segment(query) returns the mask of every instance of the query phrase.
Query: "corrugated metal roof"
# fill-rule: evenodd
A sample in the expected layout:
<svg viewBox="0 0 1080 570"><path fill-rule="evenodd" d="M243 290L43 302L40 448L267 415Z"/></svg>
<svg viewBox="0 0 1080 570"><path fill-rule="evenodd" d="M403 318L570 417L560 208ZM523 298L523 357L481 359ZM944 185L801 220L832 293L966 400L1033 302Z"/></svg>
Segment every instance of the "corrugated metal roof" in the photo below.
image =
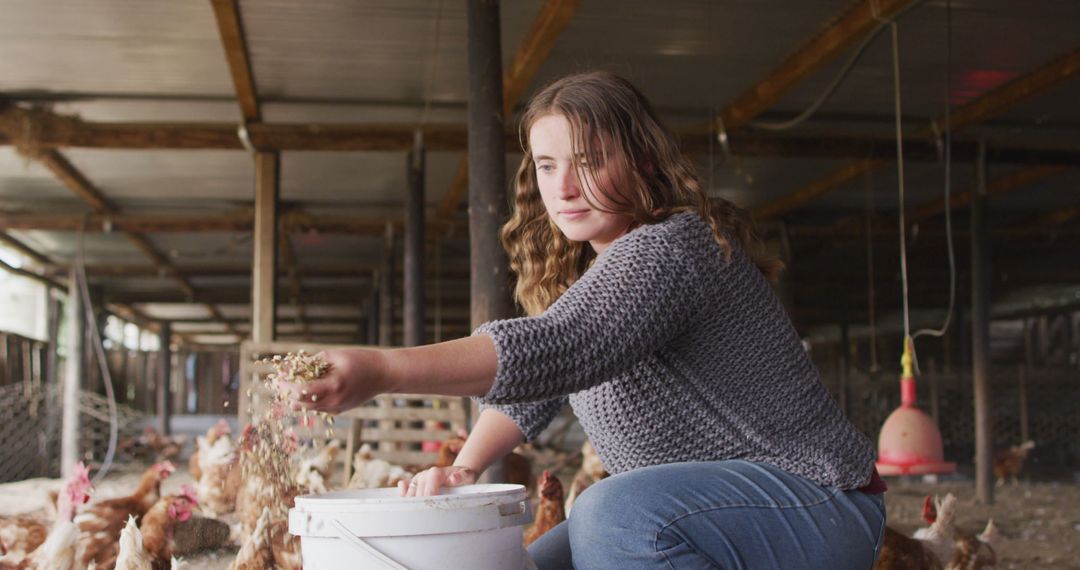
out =
<svg viewBox="0 0 1080 570"><path fill-rule="evenodd" d="M464 124L468 98L465 0L310 0L241 0L239 4L264 121L292 123ZM50 104L54 111L92 121L240 122L241 117L210 2L0 0L0 99ZM583 0L524 96L557 77L582 69L607 68L634 80L673 127L705 126L713 115L765 77L831 20L854 5L853 0L683 0L661 3L644 0ZM252 204L254 179L252 157L242 150L122 150L75 148L60 150L90 182L125 213L221 215ZM1075 49L1080 6L1075 0L1045 0L1035 3L953 1L951 102L956 106ZM352 217L359 220L402 217L405 182L405 152L288 152L281 156L281 197L287 206L318 216ZM719 147L694 157L709 193L756 209L835 172L850 160L800 157L725 157ZM899 19L905 128L910 134L943 113L945 104L945 0L920 1ZM807 126L844 133L892 133L893 90L889 33L879 35L840 88ZM1054 144L1076 150L1080 116L1080 82L1075 78L982 124L969 127L957 139L989 138L992 144ZM385 254L383 237L305 233L290 238L306 288L365 288L368 276L311 276L320 267L380 263ZM90 208L46 169L0 145L0 212L82 213ZM150 233L149 240L176 265L245 265L251 261L250 232ZM1075 191L1079 174L1072 170L993 198L994 207L1029 217L1080 203ZM789 222L831 220L862 212L866 198L863 178L809 203L789 217ZM138 266L151 263L123 235L91 233L84 238L88 264ZM790 116L806 108L833 78L850 50L805 79L765 113L770 119ZM542 4L540 0L502 2L502 59L508 66ZM441 203L462 159L462 152L438 151L427 154L426 200L430 217ZM910 160L905 169L908 204L918 204L942 196L943 165ZM77 238L74 233L25 230L10 234L65 265L74 260ZM896 166L877 169L870 177L875 209L890 216L896 211ZM115 290L180 290L168 278L100 276L94 281ZM441 237L444 269L467 265L468 246L460 229L453 238ZM196 288L246 287L248 276L191 276ZM968 189L975 183L972 165L958 162L953 167L953 189ZM183 305L152 317L203 316L201 305ZM229 317L249 317L248 306L220 306ZM1013 172L1018 166L991 165L991 179ZM512 153L507 158L508 184L521 157ZM360 308L323 308L330 315ZM308 306L309 321L323 315Z"/></svg>

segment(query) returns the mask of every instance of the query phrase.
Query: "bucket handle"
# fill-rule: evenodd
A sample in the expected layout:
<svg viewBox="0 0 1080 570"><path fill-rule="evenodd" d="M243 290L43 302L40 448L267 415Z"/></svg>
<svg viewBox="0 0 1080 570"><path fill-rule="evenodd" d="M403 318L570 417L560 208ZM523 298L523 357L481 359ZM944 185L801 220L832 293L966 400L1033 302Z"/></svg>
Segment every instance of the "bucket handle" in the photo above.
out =
<svg viewBox="0 0 1080 570"><path fill-rule="evenodd" d="M338 531L340 536L362 551L372 556L383 563L386 567L395 570L408 570L406 567L395 561L360 538L348 531L340 521L335 519L330 521Z"/></svg>

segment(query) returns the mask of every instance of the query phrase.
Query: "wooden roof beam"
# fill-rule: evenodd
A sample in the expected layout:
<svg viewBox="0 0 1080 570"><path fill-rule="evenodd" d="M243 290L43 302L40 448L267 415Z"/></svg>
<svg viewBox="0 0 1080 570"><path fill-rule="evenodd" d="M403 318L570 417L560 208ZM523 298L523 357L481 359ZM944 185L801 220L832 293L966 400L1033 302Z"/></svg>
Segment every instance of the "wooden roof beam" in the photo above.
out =
<svg viewBox="0 0 1080 570"><path fill-rule="evenodd" d="M508 69L504 72L503 87L503 109L504 117L509 117L511 111L518 102L530 84L542 64L546 60L559 36L572 19L580 0L547 0L541 8L519 47ZM468 157L464 156L461 160L454 178L438 209L438 216L442 219L447 219L455 213L465 196L468 184ZM425 133L425 147L429 150L434 150ZM517 148L516 135L513 144L506 148Z"/></svg>
<svg viewBox="0 0 1080 570"><path fill-rule="evenodd" d="M104 196L75 166L56 150L48 150L40 155L41 162L74 193L81 198L99 214L111 215L119 212L119 208ZM195 289L188 280L178 272L165 255L161 253L149 239L140 234L124 232L125 237L140 251L152 261L162 274L169 275L173 277L187 296L192 299L195 295ZM223 317L217 308L207 304L207 309L218 318ZM235 332L234 328L226 322L226 327Z"/></svg>
<svg viewBox="0 0 1080 570"><path fill-rule="evenodd" d="M76 118L38 109L28 110L13 105L0 110L0 131L28 121L34 123L35 144L46 149L69 147L123 149L202 149L243 150L233 123L119 123L85 122ZM258 123L247 126L253 145L261 150L282 150L406 151L411 149L416 129L414 125L382 124L274 124ZM782 156L824 158L849 158L858 157L890 159L895 155L895 140L885 135L819 129L794 133L779 133L745 130L729 134L730 152L737 156ZM1008 140L990 140L987 159L993 162L1073 164L1080 162L1080 148L1075 144L1030 145ZM425 149L431 151L461 151L467 148L467 131L464 125L442 124L423 126ZM926 136L910 134L905 137L905 159L940 161L937 145ZM705 127L676 130L682 149L688 153L708 153L713 132ZM953 140L952 155L955 161L974 161L977 142ZM518 141L516 131L508 128L505 141L507 148L517 153ZM9 140L0 139L0 144L11 144Z"/></svg>
<svg viewBox="0 0 1080 570"><path fill-rule="evenodd" d="M883 21L892 18L913 4L917 0L863 0L832 21L811 40L798 49L765 78L752 86L720 113L724 128L730 132L745 125L777 102L793 87L863 39L881 25Z"/></svg>
<svg viewBox="0 0 1080 570"><path fill-rule="evenodd" d="M373 260L369 262L358 262L345 265L326 265L304 266L303 277L370 278L373 270L383 266L381 261ZM107 264L107 265L86 265L86 273L89 278L144 277L154 277L160 275L155 267L148 265L135 265ZM222 264L220 265L184 265L176 268L188 277L231 277L251 275L251 264ZM441 273L444 280L461 279L466 281L469 277L469 270L467 264L449 263L443 267ZM62 269L52 269L46 274L53 277L61 276ZM435 267L425 267L426 271L432 275L436 273ZM286 274L279 268L279 276ZM394 269L399 272L400 267Z"/></svg>
<svg viewBox="0 0 1080 570"><path fill-rule="evenodd" d="M249 232L253 230L253 213L247 210L215 214L192 215L176 214L128 214L120 212L105 214L101 213L88 215L72 214L18 213L0 212L0 230L34 230L79 231L81 227L86 233L93 233L114 231L132 234L163 232L186 233L219 232ZM360 219L350 216L314 216L299 210L293 210L281 215L283 227L290 233L311 231L326 234L382 236L385 231L386 220L373 218ZM428 230L433 233L439 228L461 229L458 222L431 222ZM401 219L391 220L398 231L404 225ZM159 261L165 259L152 256Z"/></svg>
<svg viewBox="0 0 1080 570"><path fill-rule="evenodd" d="M59 266L54 261L12 236L4 232L0 231L0 243L3 243L23 255L29 258L42 268L49 269L54 268Z"/></svg>
<svg viewBox="0 0 1080 570"><path fill-rule="evenodd" d="M1021 169L1008 175L995 179L988 184L986 189L988 195L1001 194L1020 188L1034 184L1045 179L1068 170L1068 167L1059 165L1041 165ZM933 217L945 211L945 198L939 198L908 209L907 214L907 222L916 223ZM960 192L953 193L949 200L950 208L961 208L969 204L975 189L967 189Z"/></svg>
<svg viewBox="0 0 1080 570"><path fill-rule="evenodd" d="M211 0L220 35L242 115L246 123L259 122L261 118L260 108L252 72L247 44L237 0Z"/></svg>
<svg viewBox="0 0 1080 570"><path fill-rule="evenodd" d="M949 124L955 132L967 126L988 120L1029 99L1047 91L1080 72L1080 49L1077 49L1030 73L1026 74L988 92L951 112ZM761 220L784 214L812 200L830 193L849 182L852 178L843 176L844 172L858 167L854 162L787 195L756 209L753 214ZM918 131L916 136L934 137L934 126ZM890 162L883 159L875 161L874 169ZM935 121L935 125L945 125L942 118Z"/></svg>

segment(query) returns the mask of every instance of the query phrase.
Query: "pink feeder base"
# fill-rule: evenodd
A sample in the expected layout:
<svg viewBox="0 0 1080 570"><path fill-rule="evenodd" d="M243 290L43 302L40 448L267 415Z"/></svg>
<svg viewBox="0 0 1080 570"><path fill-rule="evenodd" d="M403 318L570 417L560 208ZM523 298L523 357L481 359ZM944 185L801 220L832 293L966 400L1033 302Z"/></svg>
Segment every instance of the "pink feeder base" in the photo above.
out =
<svg viewBox="0 0 1080 570"><path fill-rule="evenodd" d="M880 432L878 445L879 459L876 465L878 472L882 475L901 475L942 474L954 472L956 465L952 462L945 462L943 458L943 448L940 432L931 417L912 405L902 405L887 418Z"/></svg>

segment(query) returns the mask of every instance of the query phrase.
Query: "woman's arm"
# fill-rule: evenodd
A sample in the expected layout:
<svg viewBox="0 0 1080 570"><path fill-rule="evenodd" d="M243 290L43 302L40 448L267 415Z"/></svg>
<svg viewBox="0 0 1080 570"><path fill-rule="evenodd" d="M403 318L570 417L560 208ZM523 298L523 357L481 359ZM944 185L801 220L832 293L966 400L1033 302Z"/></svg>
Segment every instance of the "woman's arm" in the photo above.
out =
<svg viewBox="0 0 1080 570"><path fill-rule="evenodd" d="M326 374L318 380L304 385L293 384L282 386L297 402L299 407L332 413L339 413L360 405L382 393L419 393L452 396L480 396L490 391L497 369L497 358L492 338L480 335L425 346L395 349L350 348L329 350L320 354L329 365Z"/></svg>
<svg viewBox="0 0 1080 570"><path fill-rule="evenodd" d="M434 467L417 474L407 486L403 481L399 486L403 496L429 496L438 494L439 488L473 484L486 469L506 455L524 440L522 432L510 418L495 409L485 409L480 415L471 433L467 438L464 446L451 467Z"/></svg>

